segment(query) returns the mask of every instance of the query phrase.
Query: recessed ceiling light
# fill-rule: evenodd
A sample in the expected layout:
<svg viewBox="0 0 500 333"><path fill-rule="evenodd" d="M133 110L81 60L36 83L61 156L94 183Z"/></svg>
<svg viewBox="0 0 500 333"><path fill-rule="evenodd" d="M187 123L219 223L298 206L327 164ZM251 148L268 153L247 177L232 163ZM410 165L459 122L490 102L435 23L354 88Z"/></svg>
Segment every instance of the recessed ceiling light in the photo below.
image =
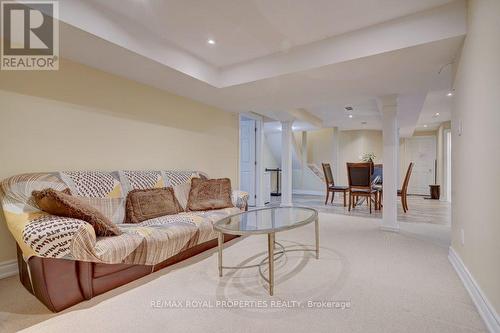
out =
<svg viewBox="0 0 500 333"><path fill-rule="evenodd" d="M425 124L423 126L424 128L428 128L426 127L429 125Z"/></svg>
<svg viewBox="0 0 500 333"><path fill-rule="evenodd" d="M436 114L435 112L435 116L439 116L440 114L438 111Z"/></svg>
<svg viewBox="0 0 500 333"><path fill-rule="evenodd" d="M351 114L350 113L348 117L350 118L353 118L353 115Z"/></svg>
<svg viewBox="0 0 500 333"><path fill-rule="evenodd" d="M449 97L453 96L453 91L451 91L447 93L448 98Z"/></svg>
<svg viewBox="0 0 500 333"><path fill-rule="evenodd" d="M209 39L208 38L207 43L211 45L215 45L216 41L215 43L215 40L211 39Z"/></svg>

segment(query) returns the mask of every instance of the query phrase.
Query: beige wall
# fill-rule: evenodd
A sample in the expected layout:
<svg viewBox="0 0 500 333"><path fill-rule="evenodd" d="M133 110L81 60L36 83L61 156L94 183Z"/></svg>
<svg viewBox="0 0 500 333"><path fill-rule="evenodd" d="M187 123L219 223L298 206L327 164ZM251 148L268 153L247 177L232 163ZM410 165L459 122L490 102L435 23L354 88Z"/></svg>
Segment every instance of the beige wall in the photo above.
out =
<svg viewBox="0 0 500 333"><path fill-rule="evenodd" d="M345 130L340 132L339 137L339 169L340 177L337 183L342 184L347 184L347 171L345 166L347 162L359 162L363 154L367 152L373 152L376 156L375 163L382 163L383 151L383 144L382 131L376 130ZM314 131L308 131L308 162L317 164L319 166L324 162L332 163L333 157L333 129L327 128ZM408 166L407 161L405 147L405 138L401 138L400 142L399 159L400 163L399 178L400 187ZM437 146L438 171L443 167L444 159L444 155L441 150ZM414 133L414 136L437 136L438 131L422 131ZM444 122L440 128L445 129L450 128L450 122ZM438 139L437 144L443 146L444 142ZM297 142L300 142L300 137Z"/></svg>
<svg viewBox="0 0 500 333"><path fill-rule="evenodd" d="M453 98L452 125L452 247L459 255L493 307L500 313L500 225L499 202L500 174L498 169L500 164L500 21L500 0L471 0L468 5L468 32L458 64L454 86L456 94ZM462 135L458 134L459 122L464 126ZM464 244L462 244L460 233L464 230Z"/></svg>
<svg viewBox="0 0 500 333"><path fill-rule="evenodd" d="M339 184L348 185L346 163L349 162L360 162L363 154L366 153L373 152L376 156L374 163L382 163L383 152L382 131L374 130L349 130L349 131L340 131L340 150L339 157L340 177Z"/></svg>
<svg viewBox="0 0 500 333"><path fill-rule="evenodd" d="M376 156L376 163L380 162L382 157L382 132L377 130L348 130L339 132L339 169L340 179L335 182L339 184L347 184L347 179L346 162L359 162L363 154L367 152L373 152ZM333 141L334 133L332 127L319 130L307 132L308 162L316 164L321 167L321 163L326 162L331 163L335 169L333 162Z"/></svg>
<svg viewBox="0 0 500 333"><path fill-rule="evenodd" d="M325 128L320 130L308 131L307 134L307 158L309 163L313 163L321 167L321 163L329 163L333 164L333 128ZM296 137L296 141L300 144L302 136L301 132L295 132Z"/></svg>
<svg viewBox="0 0 500 333"><path fill-rule="evenodd" d="M71 62L63 61L58 72L0 72L0 153L2 157L0 179L23 172L86 169L114 170L119 169L193 169L202 170L214 177L230 177L236 188L238 176L238 116L197 102ZM0 262L15 258L15 245L6 228L2 215L0 223Z"/></svg>

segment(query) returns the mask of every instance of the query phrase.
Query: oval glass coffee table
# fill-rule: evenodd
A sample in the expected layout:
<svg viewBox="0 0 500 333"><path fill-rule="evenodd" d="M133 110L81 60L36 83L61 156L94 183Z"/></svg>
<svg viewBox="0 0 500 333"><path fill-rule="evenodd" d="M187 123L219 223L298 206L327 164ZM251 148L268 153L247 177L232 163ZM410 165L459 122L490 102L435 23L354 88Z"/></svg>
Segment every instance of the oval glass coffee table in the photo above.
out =
<svg viewBox="0 0 500 333"><path fill-rule="evenodd" d="M261 265L268 264L268 279L261 273L262 277L269 283L269 293L272 297L274 286L274 260L278 258L275 255L283 256L285 252L292 250L286 250L282 245L275 241L275 233L296 228L315 222L315 249L300 249L300 251L316 251L316 259L319 259L319 227L318 212L312 208L300 207L270 207L244 212L229 216L214 223L214 229L219 232L218 243L218 260L219 276L222 276L223 269L235 269L255 267L259 267L259 273ZM268 255L260 264L234 267L222 265L222 259L224 238L224 234L239 235L245 235L267 234L268 238ZM275 252L275 244L281 247L280 251Z"/></svg>

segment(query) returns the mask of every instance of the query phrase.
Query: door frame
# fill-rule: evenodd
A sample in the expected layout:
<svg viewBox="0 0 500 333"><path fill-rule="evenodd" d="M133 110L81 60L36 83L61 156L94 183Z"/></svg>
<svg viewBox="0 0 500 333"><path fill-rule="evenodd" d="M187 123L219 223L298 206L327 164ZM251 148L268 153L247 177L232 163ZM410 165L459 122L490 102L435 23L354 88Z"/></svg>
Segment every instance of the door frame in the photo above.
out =
<svg viewBox="0 0 500 333"><path fill-rule="evenodd" d="M451 184L452 186L451 179L451 149L448 149L449 144L451 144L451 129L445 129L443 132L444 139L443 142L444 143L443 152L444 152L443 157L444 161L443 166L443 191L442 189L443 197L443 201L451 202ZM450 191L447 189L450 188Z"/></svg>
<svg viewBox="0 0 500 333"><path fill-rule="evenodd" d="M243 117L244 118L255 120L256 131L255 136L255 158L256 162L255 173L255 203L256 207L262 207L266 204L264 203L263 188L263 183L264 171L262 166L263 156L264 130L263 132L263 117L254 113L250 112L246 112L244 113L240 113L238 119L238 184L241 184L241 174L240 170L241 162L241 154L240 150L241 144L241 132L240 123Z"/></svg>
<svg viewBox="0 0 500 333"><path fill-rule="evenodd" d="M408 157L408 140L429 138L433 139L434 143L434 155L433 172L434 180L433 178L433 182L436 177L436 172L437 172L436 168L437 148L437 137L434 135L417 135L405 139L404 145L405 159L404 157L405 163L405 169L409 164L411 162L417 162L415 161L411 161ZM418 195L424 195L422 194L417 194L410 192L410 186L408 186L408 192L409 194ZM402 170L401 171L401 175L406 174L406 169ZM411 182L411 177L410 180Z"/></svg>

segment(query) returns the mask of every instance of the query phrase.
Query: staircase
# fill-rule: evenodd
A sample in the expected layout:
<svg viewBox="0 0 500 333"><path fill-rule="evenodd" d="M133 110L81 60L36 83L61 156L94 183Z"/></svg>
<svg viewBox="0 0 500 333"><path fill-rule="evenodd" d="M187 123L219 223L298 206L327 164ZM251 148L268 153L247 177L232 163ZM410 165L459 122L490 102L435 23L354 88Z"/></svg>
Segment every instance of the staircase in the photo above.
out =
<svg viewBox="0 0 500 333"><path fill-rule="evenodd" d="M307 167L320 179L323 181L321 182L325 182L324 175L323 171L315 164L312 163L308 163Z"/></svg>
<svg viewBox="0 0 500 333"><path fill-rule="evenodd" d="M325 186L324 183L324 178L322 170L315 164L309 163L303 167L301 159L302 154L300 145L296 141L293 135L292 145L293 143L292 158L292 185L294 192L300 193L323 194ZM265 140L272 154L276 161L281 161L281 132L277 132L273 133L267 133L265 136Z"/></svg>

